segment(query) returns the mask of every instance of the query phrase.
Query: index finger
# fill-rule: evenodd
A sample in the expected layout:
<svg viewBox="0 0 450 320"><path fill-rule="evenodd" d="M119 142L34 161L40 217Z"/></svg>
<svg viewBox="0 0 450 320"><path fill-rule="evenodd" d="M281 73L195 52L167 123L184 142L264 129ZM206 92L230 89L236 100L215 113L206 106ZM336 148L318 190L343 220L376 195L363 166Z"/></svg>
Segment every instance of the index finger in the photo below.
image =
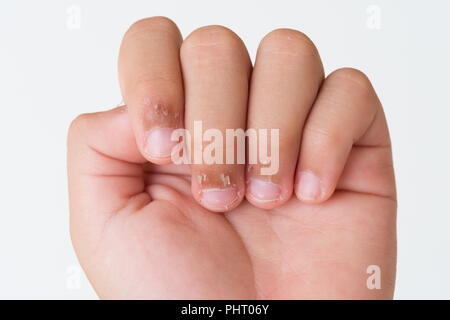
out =
<svg viewBox="0 0 450 320"><path fill-rule="evenodd" d="M156 164L166 164L171 162L170 156L172 148L178 143L171 140L171 135L174 129L183 127L184 94L179 55L182 38L177 26L169 18L159 17L152 17L137 22L131 26L124 36L120 50L119 59L119 80L123 98L125 103L128 107L132 126L138 148L146 159Z"/></svg>

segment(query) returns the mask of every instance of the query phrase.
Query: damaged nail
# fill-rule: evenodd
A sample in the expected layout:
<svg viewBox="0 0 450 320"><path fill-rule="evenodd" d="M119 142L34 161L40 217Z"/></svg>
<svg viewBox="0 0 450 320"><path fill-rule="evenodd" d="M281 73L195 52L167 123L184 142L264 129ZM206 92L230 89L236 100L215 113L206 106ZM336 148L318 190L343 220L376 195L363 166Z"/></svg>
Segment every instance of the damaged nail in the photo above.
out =
<svg viewBox="0 0 450 320"><path fill-rule="evenodd" d="M247 191L250 196L255 200L261 202L268 202L280 200L281 192L281 187L273 182L260 180L261 179L249 179L247 186L248 187Z"/></svg>
<svg viewBox="0 0 450 320"><path fill-rule="evenodd" d="M211 188L207 189L203 189L201 196L201 203L207 208L213 210L227 210L238 198L238 194L235 188Z"/></svg>

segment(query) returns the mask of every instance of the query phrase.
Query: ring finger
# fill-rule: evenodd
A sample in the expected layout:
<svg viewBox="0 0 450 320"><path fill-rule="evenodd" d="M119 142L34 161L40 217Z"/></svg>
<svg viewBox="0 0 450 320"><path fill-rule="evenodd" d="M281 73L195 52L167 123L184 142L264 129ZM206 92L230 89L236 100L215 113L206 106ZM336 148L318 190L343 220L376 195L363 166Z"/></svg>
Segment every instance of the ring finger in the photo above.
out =
<svg viewBox="0 0 450 320"><path fill-rule="evenodd" d="M303 125L316 96L324 75L323 68L319 55L313 43L302 33L294 30L281 29L270 32L260 43L251 82L247 128L258 132L258 141L264 143L261 129L268 129L267 134L268 150L270 150L270 165L261 164L261 153L258 154L258 164L249 163L247 169L247 187L246 198L255 206L267 209L279 206L291 198L293 190L294 178ZM274 129L278 131L279 141L273 139ZM250 157L252 151L250 142L248 152Z"/></svg>

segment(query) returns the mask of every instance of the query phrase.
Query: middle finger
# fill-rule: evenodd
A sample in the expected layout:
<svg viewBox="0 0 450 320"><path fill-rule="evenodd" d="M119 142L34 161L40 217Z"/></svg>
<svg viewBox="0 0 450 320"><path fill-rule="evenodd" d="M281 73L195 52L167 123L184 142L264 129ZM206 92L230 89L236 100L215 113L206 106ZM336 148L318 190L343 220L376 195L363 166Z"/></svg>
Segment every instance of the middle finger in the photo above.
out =
<svg viewBox="0 0 450 320"><path fill-rule="evenodd" d="M245 195L244 171L244 164L237 164L237 142L234 148L226 145L226 129L238 129L245 130L246 120L249 78L251 70L251 62L244 44L238 36L228 29L220 26L209 26L195 30L183 43L181 49L181 61L185 90L185 126L191 136L191 150L192 190L194 198L206 208L212 211L223 212L231 210L239 204ZM233 163L227 163L227 158L232 150L234 152Z"/></svg>

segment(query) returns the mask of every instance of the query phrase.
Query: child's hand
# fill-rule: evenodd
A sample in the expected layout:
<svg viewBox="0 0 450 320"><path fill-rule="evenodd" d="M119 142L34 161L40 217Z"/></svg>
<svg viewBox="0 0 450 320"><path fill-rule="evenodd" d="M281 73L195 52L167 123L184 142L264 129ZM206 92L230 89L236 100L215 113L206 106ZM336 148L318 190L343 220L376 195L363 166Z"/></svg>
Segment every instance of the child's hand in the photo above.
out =
<svg viewBox="0 0 450 320"><path fill-rule="evenodd" d="M80 261L96 291L103 298L192 298L196 299L315 298L389 298L393 295L396 255L396 196L389 135L382 107L367 77L354 69L339 69L325 78L320 57L312 42L299 31L281 29L269 33L261 42L253 69L245 45L233 32L223 27L213 26L198 29L183 41L175 24L166 18L151 18L135 23L124 37L119 58L120 85L126 106L105 112L81 115L71 125L68 140L68 166L72 239ZM216 127L225 135L225 129L279 129L279 171L271 176L261 175L261 165L218 164L171 165L170 152L174 144L169 137L174 128L185 128L193 132L194 120L202 120L203 130ZM367 268L372 265L380 266L381 290L367 288Z"/></svg>

